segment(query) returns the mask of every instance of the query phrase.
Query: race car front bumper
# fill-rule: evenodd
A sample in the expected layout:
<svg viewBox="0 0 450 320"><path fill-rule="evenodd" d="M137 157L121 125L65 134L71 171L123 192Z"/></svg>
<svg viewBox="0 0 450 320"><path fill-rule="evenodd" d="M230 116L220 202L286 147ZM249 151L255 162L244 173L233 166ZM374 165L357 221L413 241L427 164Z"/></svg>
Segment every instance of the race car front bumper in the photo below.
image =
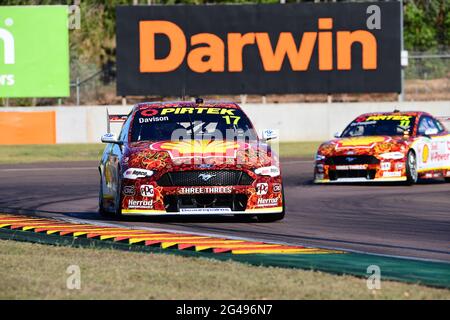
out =
<svg viewBox="0 0 450 320"><path fill-rule="evenodd" d="M250 185L212 186L161 186L155 181L145 179L133 180L124 180L124 185L122 191L122 214L127 215L223 215L227 216L238 215L266 214L279 213L283 211L283 194L281 177L259 177Z"/></svg>
<svg viewBox="0 0 450 320"><path fill-rule="evenodd" d="M398 160L396 161L392 160L390 161L382 161L376 164L339 165L327 165L322 162L316 162L314 173L314 183L350 183L373 182L388 182L405 181L407 180L406 171L406 166L404 160Z"/></svg>
<svg viewBox="0 0 450 320"><path fill-rule="evenodd" d="M186 215L190 216L195 215L202 215L225 216L246 215L259 214L268 214L279 213L283 212L283 208L281 205L280 207L266 208L251 209L247 209L243 211L226 211L220 209L227 209L225 208L196 208L190 209L174 212L168 212L164 210L140 209L122 209L122 215L136 215L159 216L175 216Z"/></svg>
<svg viewBox="0 0 450 320"><path fill-rule="evenodd" d="M336 180L324 179L315 179L314 182L315 183L319 184L324 183L352 183L383 182L397 182L406 181L408 177L395 177L393 178L377 178L373 179L361 178L341 178Z"/></svg>

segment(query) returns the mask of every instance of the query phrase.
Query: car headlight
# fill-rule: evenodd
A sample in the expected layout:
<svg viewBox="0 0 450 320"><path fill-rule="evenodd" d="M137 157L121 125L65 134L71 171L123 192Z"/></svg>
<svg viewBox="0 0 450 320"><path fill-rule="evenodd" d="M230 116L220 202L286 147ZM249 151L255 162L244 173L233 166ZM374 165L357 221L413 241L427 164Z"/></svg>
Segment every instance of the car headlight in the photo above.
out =
<svg viewBox="0 0 450 320"><path fill-rule="evenodd" d="M403 159L406 156L401 152L390 152L386 153L383 153L379 155L382 159L395 160Z"/></svg>
<svg viewBox="0 0 450 320"><path fill-rule="evenodd" d="M316 154L316 161L322 161L326 159L326 156L320 154Z"/></svg>
<svg viewBox="0 0 450 320"><path fill-rule="evenodd" d="M263 167L255 169L254 172L259 175L274 177L276 177L280 175L280 170L278 167L274 166L269 166L267 167Z"/></svg>
<svg viewBox="0 0 450 320"><path fill-rule="evenodd" d="M146 178L151 177L154 173L154 171L145 169L135 168L130 168L126 170L123 175L124 178L127 179L135 180L139 178Z"/></svg>

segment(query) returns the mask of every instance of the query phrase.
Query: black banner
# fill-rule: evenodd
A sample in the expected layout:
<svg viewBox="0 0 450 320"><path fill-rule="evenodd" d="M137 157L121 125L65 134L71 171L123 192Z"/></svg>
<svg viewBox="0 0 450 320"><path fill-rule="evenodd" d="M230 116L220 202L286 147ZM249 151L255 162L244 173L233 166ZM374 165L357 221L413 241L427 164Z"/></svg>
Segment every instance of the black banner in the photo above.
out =
<svg viewBox="0 0 450 320"><path fill-rule="evenodd" d="M364 3L315 3L260 5L156 6L123 6L117 8L117 92L119 96L153 94L171 96L210 94L248 94L400 92L401 82L400 52L401 48L401 2L368 2Z"/></svg>
<svg viewBox="0 0 450 320"><path fill-rule="evenodd" d="M361 300L356 301L316 300L189 300L156 300L91 300L102 298L101 293L92 293L93 298L89 300L0 300L0 307L7 312L16 312L20 308L22 313L34 318L37 313L45 313L51 319L61 316L56 313L47 313L51 309L60 308L78 310L80 317L84 314L83 310L89 309L89 314L98 317L104 318L111 313L112 319L123 318L140 317L150 311L154 314L161 315L163 319L288 319L301 315L313 312L315 316L329 318L344 317L350 319L360 319L370 310L372 317L385 317L386 313L391 313L396 310L408 318L418 314L429 314L429 310L441 310L443 315L449 308L449 300L420 301L378 300L373 301ZM347 293L342 293L342 299L355 299L354 295ZM393 297L399 299L405 298L399 293ZM446 292L442 290L442 294L436 297L445 297ZM320 295L321 290L317 289L316 297ZM74 293L70 298L77 298ZM237 298L241 295L236 292ZM299 287L300 293L303 288ZM144 295L142 299L148 298ZM324 290L332 290L328 288Z"/></svg>

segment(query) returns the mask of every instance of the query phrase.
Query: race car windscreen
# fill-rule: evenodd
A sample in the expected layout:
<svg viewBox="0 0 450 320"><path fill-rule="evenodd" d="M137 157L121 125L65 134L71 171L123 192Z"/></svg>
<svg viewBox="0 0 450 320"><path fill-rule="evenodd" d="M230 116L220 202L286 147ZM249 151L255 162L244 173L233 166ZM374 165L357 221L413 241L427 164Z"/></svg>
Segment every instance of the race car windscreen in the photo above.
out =
<svg viewBox="0 0 450 320"><path fill-rule="evenodd" d="M415 123L415 117L406 115L370 115L368 116L361 116L354 120L344 131L340 137L373 136L401 136L407 134L411 134Z"/></svg>
<svg viewBox="0 0 450 320"><path fill-rule="evenodd" d="M212 140L229 140L244 139L250 141L257 140L257 135L249 120L241 110L229 108L183 107L176 108L154 108L137 111L132 124L131 133L131 142L146 141L180 140L180 137L187 139Z"/></svg>

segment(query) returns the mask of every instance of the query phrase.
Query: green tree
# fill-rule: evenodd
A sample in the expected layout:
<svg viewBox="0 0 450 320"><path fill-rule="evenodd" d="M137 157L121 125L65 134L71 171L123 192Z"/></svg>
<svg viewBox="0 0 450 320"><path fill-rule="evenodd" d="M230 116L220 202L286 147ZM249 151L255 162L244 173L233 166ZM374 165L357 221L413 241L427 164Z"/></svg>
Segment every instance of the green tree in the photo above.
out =
<svg viewBox="0 0 450 320"><path fill-rule="evenodd" d="M450 2L447 0L406 0L404 3L404 35L405 47L409 50L433 50L439 47L448 46L450 43L450 11Z"/></svg>
<svg viewBox="0 0 450 320"><path fill-rule="evenodd" d="M98 68L104 64L115 60L115 8L119 5L132 5L134 0L80 0L81 16L81 29L70 31L70 43L71 61L79 65L94 65ZM434 50L439 47L448 47L450 43L450 0L404 0L404 34L405 48L409 50ZM190 4L261 3L278 3L280 0L218 0L214 1L202 0L153 0L152 2L158 4ZM61 4L70 5L79 1L69 0L1 0L1 5L40 5ZM147 0L137 0L141 4L147 4ZM287 3L301 2L297 0L288 0Z"/></svg>

